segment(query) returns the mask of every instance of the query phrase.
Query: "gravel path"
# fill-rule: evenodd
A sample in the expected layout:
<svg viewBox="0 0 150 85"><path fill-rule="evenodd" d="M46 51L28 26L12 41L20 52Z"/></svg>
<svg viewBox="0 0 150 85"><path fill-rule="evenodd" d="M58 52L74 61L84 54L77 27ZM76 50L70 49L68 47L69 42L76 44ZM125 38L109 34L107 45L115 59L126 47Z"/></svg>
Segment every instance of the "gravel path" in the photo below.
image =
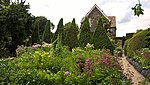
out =
<svg viewBox="0 0 150 85"><path fill-rule="evenodd" d="M125 55L124 57L120 57L119 56L118 61L123 71L123 73L127 78L132 80L132 85L139 85L139 81L140 82L145 80L144 76L139 73L126 59ZM150 83L145 84L148 85L150 85Z"/></svg>

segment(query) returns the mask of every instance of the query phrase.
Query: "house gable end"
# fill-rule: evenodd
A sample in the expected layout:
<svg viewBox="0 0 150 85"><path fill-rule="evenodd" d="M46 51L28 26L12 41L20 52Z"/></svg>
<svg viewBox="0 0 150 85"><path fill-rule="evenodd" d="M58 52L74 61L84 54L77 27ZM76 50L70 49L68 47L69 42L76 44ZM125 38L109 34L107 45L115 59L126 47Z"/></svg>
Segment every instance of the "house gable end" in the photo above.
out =
<svg viewBox="0 0 150 85"><path fill-rule="evenodd" d="M85 16L86 17L87 17L92 13L94 9L97 9L105 18L106 16L106 20L107 18L110 22L110 20L103 11L104 10L102 10L95 4L91 9ZM81 21L81 24L84 20L84 17Z"/></svg>

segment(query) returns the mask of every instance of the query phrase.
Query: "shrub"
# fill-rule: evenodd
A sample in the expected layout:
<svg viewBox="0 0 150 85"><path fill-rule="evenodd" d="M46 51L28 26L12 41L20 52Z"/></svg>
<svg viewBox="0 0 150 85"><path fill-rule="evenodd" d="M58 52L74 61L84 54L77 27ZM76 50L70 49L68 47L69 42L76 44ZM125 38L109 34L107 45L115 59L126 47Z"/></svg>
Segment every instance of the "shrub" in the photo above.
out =
<svg viewBox="0 0 150 85"><path fill-rule="evenodd" d="M71 47L70 48L71 51L72 49L73 48L78 46L78 38L77 37L78 33L79 33L77 24L75 23L75 19L73 19L72 22L69 27L65 29L65 34L64 45Z"/></svg>
<svg viewBox="0 0 150 85"><path fill-rule="evenodd" d="M145 48L149 48L150 50L150 28L148 28L147 31L148 32L145 38Z"/></svg>
<svg viewBox="0 0 150 85"><path fill-rule="evenodd" d="M89 21L87 17L85 17L85 21L84 19L82 26L81 24L81 31L79 39L79 43L81 47L84 47L88 44L86 43L90 43L91 38L90 33L90 28Z"/></svg>
<svg viewBox="0 0 150 85"><path fill-rule="evenodd" d="M101 49L106 48L111 50L112 53L114 49L114 47L107 34L106 31L103 26L104 25L103 22L103 17L100 17L98 20L98 22L96 30L93 37L92 42L93 43L95 48L97 49Z"/></svg>
<svg viewBox="0 0 150 85"><path fill-rule="evenodd" d="M43 41L49 43L51 43L52 37L52 32L50 31L51 23L49 19L46 24L44 30L45 28L43 35Z"/></svg>
<svg viewBox="0 0 150 85"><path fill-rule="evenodd" d="M40 85L50 85L48 84L57 85L98 85L96 84L105 85L109 85L110 83L113 85L122 85L120 84L130 85L128 80L126 80L122 78L123 76L120 70L121 70L120 66L119 65L116 61L115 57L111 56L108 50L105 49L101 50L83 50L79 48L75 48L73 52L71 52L64 47L62 47L59 55L53 56L53 51L57 49L50 49L49 51L45 51L42 49L37 49L32 51L26 52L23 53L16 58L0 60L1 65L0 66L0 82L13 85L19 84Z"/></svg>
<svg viewBox="0 0 150 85"><path fill-rule="evenodd" d="M145 38L148 33L148 31L146 30L142 30L144 31L141 31L133 35L134 36L130 39L126 40L125 45L125 49L127 56L128 56L132 57L136 55L136 50L138 50L142 49L145 45Z"/></svg>
<svg viewBox="0 0 150 85"><path fill-rule="evenodd" d="M58 35L59 37L64 35L61 34L63 34L64 28L63 22L63 18L61 18L57 26L57 29L53 36L53 41L57 39Z"/></svg>

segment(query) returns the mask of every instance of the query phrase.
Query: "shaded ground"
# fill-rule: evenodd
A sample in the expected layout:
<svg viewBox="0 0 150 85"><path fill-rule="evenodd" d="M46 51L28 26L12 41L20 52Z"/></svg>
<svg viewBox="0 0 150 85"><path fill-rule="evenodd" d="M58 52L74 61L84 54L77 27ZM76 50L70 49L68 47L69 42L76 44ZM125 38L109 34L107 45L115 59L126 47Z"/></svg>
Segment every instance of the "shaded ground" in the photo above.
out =
<svg viewBox="0 0 150 85"><path fill-rule="evenodd" d="M143 85L150 85L150 83L146 82L146 84L140 84L141 81L142 83L145 79L144 76L139 73L131 64L127 61L125 56L121 57L120 58L119 56L118 61L123 71L123 74L129 79L131 79L132 83L132 85L140 85L138 84Z"/></svg>

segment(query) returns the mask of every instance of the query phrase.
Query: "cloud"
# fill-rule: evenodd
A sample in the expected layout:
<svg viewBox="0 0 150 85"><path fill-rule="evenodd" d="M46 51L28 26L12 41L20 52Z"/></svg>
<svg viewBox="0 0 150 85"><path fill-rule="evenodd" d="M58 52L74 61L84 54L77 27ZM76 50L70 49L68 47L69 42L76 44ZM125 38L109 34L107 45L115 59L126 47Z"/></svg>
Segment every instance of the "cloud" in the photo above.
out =
<svg viewBox="0 0 150 85"><path fill-rule="evenodd" d="M126 13L123 18L118 21L118 24L130 22L132 18L133 13L131 12L133 11L130 11Z"/></svg>
<svg viewBox="0 0 150 85"><path fill-rule="evenodd" d="M150 10L150 0L140 0L142 4L142 8L144 9L144 15L139 16L141 17L134 16L133 11L130 9L133 7L138 3L138 0L26 0L26 2L29 2L31 7L30 11L33 15L38 16L44 16L51 20L54 24L57 25L61 17L62 18L64 19L64 24L71 21L74 17L76 20L76 22L79 26L81 20L86 14L92 8L94 4L96 4L104 11L106 15L111 16L116 16L117 26L117 36L123 36L128 32L134 32L138 29L145 28L149 26L150 20L150 14L149 16Z"/></svg>

